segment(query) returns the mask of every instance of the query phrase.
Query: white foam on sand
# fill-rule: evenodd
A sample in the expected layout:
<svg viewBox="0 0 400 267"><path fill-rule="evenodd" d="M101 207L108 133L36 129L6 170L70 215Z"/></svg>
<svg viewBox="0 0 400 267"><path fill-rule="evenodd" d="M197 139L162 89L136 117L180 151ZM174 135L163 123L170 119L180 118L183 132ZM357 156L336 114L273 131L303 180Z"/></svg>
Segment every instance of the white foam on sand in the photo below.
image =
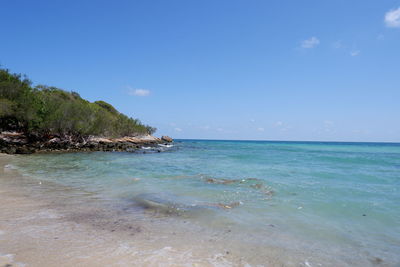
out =
<svg viewBox="0 0 400 267"><path fill-rule="evenodd" d="M5 171L10 170L15 170L16 168L14 165L10 164L6 164L5 166L4 164L4 169Z"/></svg>
<svg viewBox="0 0 400 267"><path fill-rule="evenodd" d="M16 255L10 254L1 254L0 252L0 266L13 266L24 267L27 265L22 263L16 262L15 263L14 256Z"/></svg>

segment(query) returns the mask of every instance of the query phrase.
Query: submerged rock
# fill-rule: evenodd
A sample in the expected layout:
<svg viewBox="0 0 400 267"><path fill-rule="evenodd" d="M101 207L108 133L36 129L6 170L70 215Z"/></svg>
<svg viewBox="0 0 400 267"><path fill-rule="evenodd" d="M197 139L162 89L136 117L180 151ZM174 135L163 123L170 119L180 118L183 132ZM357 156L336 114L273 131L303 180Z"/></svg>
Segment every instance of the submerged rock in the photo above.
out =
<svg viewBox="0 0 400 267"><path fill-rule="evenodd" d="M181 215L185 212L186 208L184 206L153 196L155 195L147 194L141 194L137 196L133 198L133 199L138 206L142 208L146 209L159 213L170 215Z"/></svg>
<svg viewBox="0 0 400 267"><path fill-rule="evenodd" d="M249 186L255 189L260 189L264 187L264 185L262 184L254 184L256 185L251 185Z"/></svg>
<svg viewBox="0 0 400 267"><path fill-rule="evenodd" d="M269 186L265 186L264 184L257 183L259 184L256 184L250 185L250 187L258 190L268 196L272 196L274 193L274 192Z"/></svg>
<svg viewBox="0 0 400 267"><path fill-rule="evenodd" d="M257 190L268 196L269 198L273 196L274 192L271 187L265 185L263 181L257 178L236 179L220 179L208 177L202 179L204 180L204 181L211 184L232 185L232 184L243 185L249 186L249 187ZM255 181L257 182L259 183L255 183Z"/></svg>
<svg viewBox="0 0 400 267"><path fill-rule="evenodd" d="M227 185L237 183L239 183L243 180L235 179L236 180L224 179L208 178L207 178L204 180L208 183L217 184L222 184Z"/></svg>
<svg viewBox="0 0 400 267"><path fill-rule="evenodd" d="M224 179L208 177L205 177L204 179L207 183L218 184L230 185L231 184L244 184L248 182L255 181L261 181L260 179L256 178L237 179ZM258 184L254 186L263 186L260 184ZM253 185L250 186L253 187Z"/></svg>
<svg viewBox="0 0 400 267"><path fill-rule="evenodd" d="M217 202L219 203L205 203L193 204L183 203L185 204L170 201L170 200L163 199L151 194L141 194L134 197L133 199L136 205L144 209L160 214L178 216L195 216L200 214L204 214L207 210L210 211L210 208L227 209L232 209L239 206L243 204L241 201L226 203Z"/></svg>

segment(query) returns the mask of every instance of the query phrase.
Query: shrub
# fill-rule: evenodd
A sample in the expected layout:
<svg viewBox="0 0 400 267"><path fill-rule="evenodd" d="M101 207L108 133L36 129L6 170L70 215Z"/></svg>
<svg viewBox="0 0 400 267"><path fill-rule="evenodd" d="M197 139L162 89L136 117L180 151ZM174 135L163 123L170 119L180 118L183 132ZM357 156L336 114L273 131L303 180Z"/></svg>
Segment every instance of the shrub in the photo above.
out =
<svg viewBox="0 0 400 267"><path fill-rule="evenodd" d="M26 77L19 74L12 74L6 69L0 69L0 124L3 129L8 128L16 128L37 134L41 134L89 136L90 135L116 137L137 135L144 134L151 134L155 132L155 128L143 124L137 119L130 118L125 115L120 113L110 104L103 101L96 101L92 103L81 98L79 94L75 92L68 92L55 87L40 85L33 88L30 81Z"/></svg>

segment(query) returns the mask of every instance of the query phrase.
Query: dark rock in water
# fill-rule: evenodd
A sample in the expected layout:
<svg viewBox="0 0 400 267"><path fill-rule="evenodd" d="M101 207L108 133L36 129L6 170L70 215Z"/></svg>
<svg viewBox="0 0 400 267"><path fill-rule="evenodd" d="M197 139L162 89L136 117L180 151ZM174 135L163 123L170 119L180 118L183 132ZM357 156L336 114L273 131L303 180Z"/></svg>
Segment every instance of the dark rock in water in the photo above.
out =
<svg viewBox="0 0 400 267"><path fill-rule="evenodd" d="M273 196L274 195L274 191L268 186L264 185L260 179L256 178L236 179L231 180L229 179L220 179L208 177L207 178L203 178L205 182L212 184L230 185L234 184L241 185L252 183L254 181L261 181L261 183L254 184L250 184L249 187L256 189L263 193L269 197Z"/></svg>
<svg viewBox="0 0 400 267"><path fill-rule="evenodd" d="M261 181L260 179L256 178L237 179L223 179L207 177L203 179L208 183L217 184L231 185L229 184L245 184L249 182L256 181ZM256 188L260 188L264 186L261 184L256 184L254 185L250 185L251 187Z"/></svg>
<svg viewBox="0 0 400 267"><path fill-rule="evenodd" d="M145 209L146 209L159 213L170 215L181 215L188 209L185 206L162 199L150 194L142 194L135 197L134 198L135 203L139 206Z"/></svg>
<svg viewBox="0 0 400 267"><path fill-rule="evenodd" d="M247 178L243 180L250 181L260 181L260 179L256 178Z"/></svg>
<svg viewBox="0 0 400 267"><path fill-rule="evenodd" d="M370 260L373 264L378 265L382 263L383 263L383 259L382 259L378 257L374 257L374 258Z"/></svg>
<svg viewBox="0 0 400 267"><path fill-rule="evenodd" d="M264 185L260 184L257 184L249 186L255 189L260 189L264 187Z"/></svg>
<svg viewBox="0 0 400 267"><path fill-rule="evenodd" d="M160 198L154 195L150 194L141 194L133 198L136 205L144 209L160 214L178 216L195 216L200 215L205 213L203 212L211 212L213 211L209 208L227 209L225 210L232 209L241 205L241 202L221 203L205 203L193 205L187 204L183 204Z"/></svg>
<svg viewBox="0 0 400 267"><path fill-rule="evenodd" d="M217 184L222 184L227 185L237 183L239 183L243 180L234 179L236 180L222 179L211 178L207 178L204 180L208 183Z"/></svg>
<svg viewBox="0 0 400 267"><path fill-rule="evenodd" d="M274 192L269 186L265 186L264 184L257 183L259 184L256 184L250 185L250 187L256 189L260 191L266 195L271 196L275 193Z"/></svg>
<svg viewBox="0 0 400 267"><path fill-rule="evenodd" d="M167 136L163 136L162 135L161 140L168 142L173 142L173 139L171 137Z"/></svg>

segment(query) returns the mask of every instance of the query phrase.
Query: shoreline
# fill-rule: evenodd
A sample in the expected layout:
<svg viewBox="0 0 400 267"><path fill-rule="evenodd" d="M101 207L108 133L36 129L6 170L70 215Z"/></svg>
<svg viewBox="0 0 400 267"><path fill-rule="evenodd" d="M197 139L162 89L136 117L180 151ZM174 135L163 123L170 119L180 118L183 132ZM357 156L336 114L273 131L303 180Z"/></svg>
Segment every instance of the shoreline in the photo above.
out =
<svg viewBox="0 0 400 267"><path fill-rule="evenodd" d="M138 151L144 147L149 147L154 148L157 152L161 152L163 150L157 148L158 145L167 145L173 142L173 139L167 136L162 136L160 139L151 135L135 136L128 136L117 138L98 137L94 136L82 137L78 137L69 135L61 136L47 136L33 137L28 134L20 132L12 132L4 131L0 133L0 153L15 154L49 153L54 152L82 152L105 151L111 151L134 152Z"/></svg>
<svg viewBox="0 0 400 267"><path fill-rule="evenodd" d="M192 235L182 223L179 233L175 227L171 228L168 217L161 225L152 225L138 213L134 215L110 209L89 192L83 192L75 189L49 183L34 181L26 177L20 176L16 170L8 167L17 156L0 154L0 172L1 176L0 199L0 266L133 266L182 266L191 261L194 266L245 266L246 264L241 257L229 255L226 251L216 251L211 253L206 246L209 240L187 240ZM86 199L83 206L80 198Z"/></svg>
<svg viewBox="0 0 400 267"><path fill-rule="evenodd" d="M98 197L96 193L90 192L77 188L22 175L12 167L12 162L18 160L19 155L6 155L0 153L0 248L0 266L8 264L16 266L173 266L321 266L375 266L368 260L359 262L352 259L341 258L340 253L332 255L323 251L323 247L315 247L315 251L304 248L299 250L279 246L274 240L274 234L287 234L271 227L270 235L263 235L276 245L262 245L243 239L243 230L227 225L213 232L195 219L157 214L147 213L131 203L123 206L118 206Z"/></svg>

